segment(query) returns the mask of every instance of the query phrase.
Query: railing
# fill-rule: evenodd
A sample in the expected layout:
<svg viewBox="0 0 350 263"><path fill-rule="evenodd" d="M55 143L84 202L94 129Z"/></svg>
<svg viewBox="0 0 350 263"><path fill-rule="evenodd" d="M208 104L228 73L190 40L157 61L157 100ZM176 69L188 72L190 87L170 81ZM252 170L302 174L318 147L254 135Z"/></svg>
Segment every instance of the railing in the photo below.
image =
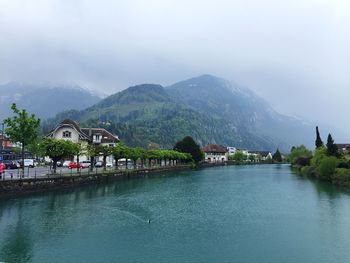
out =
<svg viewBox="0 0 350 263"><path fill-rule="evenodd" d="M136 167L137 168L131 167L126 168L125 166L116 168L116 167L104 169L102 168L94 168L91 172L90 168L80 169L75 169L59 168L54 174L54 171L48 167L25 168L24 175L22 169L9 170L5 170L1 177L0 181L33 181L37 180L39 181L43 180L59 178L76 177L86 177L94 175L96 176L121 175L131 173L146 173L154 171L164 171L172 169L189 167L191 165L185 164L178 164L176 165L168 166Z"/></svg>

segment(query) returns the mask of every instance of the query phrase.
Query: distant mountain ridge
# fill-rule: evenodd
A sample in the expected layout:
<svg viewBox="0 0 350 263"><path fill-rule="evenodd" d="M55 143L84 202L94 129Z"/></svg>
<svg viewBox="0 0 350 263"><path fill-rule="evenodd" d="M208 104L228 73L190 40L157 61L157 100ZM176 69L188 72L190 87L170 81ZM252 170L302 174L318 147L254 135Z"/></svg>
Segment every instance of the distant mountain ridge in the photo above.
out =
<svg viewBox="0 0 350 263"><path fill-rule="evenodd" d="M269 104L249 90L229 81L210 75L203 75L176 83L168 87L152 84L145 84L134 86L105 98L92 106L80 111L74 110L59 113L55 118L50 119L43 124L43 131L47 132L65 118L71 118L81 123L82 126L97 126L104 127L115 133L125 142L134 146L146 146L151 143L157 143L166 148L172 147L176 141L187 135L191 135L202 145L213 143L228 145L253 150L274 150L278 147L286 152L293 145L313 141L313 128L297 119L282 115L273 110Z"/></svg>
<svg viewBox="0 0 350 263"><path fill-rule="evenodd" d="M25 108L27 111L35 114L42 119L53 117L58 113L62 111L71 109L82 110L96 103L101 100L98 96L94 95L78 86L58 86L26 85L15 83L9 83L4 85L0 85L0 120L11 115L10 105L15 102L19 108Z"/></svg>

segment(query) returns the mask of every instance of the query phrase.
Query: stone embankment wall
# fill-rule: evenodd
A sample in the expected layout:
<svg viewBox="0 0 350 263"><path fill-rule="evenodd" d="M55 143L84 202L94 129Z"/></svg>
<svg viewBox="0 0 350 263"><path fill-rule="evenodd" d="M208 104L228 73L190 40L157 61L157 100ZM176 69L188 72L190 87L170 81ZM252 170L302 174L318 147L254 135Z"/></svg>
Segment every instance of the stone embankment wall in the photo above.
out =
<svg viewBox="0 0 350 263"><path fill-rule="evenodd" d="M181 165L179 166L174 166L148 169L128 170L122 170L85 174L77 174L49 175L44 177L17 179L0 181L0 198L4 198L26 194L50 191L54 190L70 188L78 186L102 183L106 183L111 181L132 179L135 178L143 178L149 175L156 174L162 172L167 172L181 170L190 169L192 165Z"/></svg>

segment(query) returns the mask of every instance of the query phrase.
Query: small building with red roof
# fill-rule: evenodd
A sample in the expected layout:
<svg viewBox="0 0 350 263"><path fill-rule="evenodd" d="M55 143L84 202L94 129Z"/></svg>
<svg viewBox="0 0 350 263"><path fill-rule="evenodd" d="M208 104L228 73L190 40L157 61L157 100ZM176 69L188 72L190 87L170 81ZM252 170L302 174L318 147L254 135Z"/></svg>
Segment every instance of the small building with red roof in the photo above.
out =
<svg viewBox="0 0 350 263"><path fill-rule="evenodd" d="M210 144L206 146L201 150L204 152L205 156L205 161L210 163L214 163L225 162L228 160L228 151L226 147L221 145L215 144Z"/></svg>

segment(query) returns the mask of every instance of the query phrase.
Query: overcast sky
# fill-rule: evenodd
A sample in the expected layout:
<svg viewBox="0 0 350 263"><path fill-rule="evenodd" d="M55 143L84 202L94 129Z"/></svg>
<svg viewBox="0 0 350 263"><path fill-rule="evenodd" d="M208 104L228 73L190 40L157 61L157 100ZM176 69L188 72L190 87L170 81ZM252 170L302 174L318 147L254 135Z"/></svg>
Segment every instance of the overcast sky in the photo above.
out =
<svg viewBox="0 0 350 263"><path fill-rule="evenodd" d="M138 83L157 83L165 85L204 73L210 73L236 82L250 88L270 102L275 109L282 113L299 116L318 123L329 123L350 134L350 123L347 116L350 111L350 0L218 0L214 1L198 0L129 0L125 1L89 0L0 0L0 83L10 82L66 84L74 84L108 93L114 92Z"/></svg>

